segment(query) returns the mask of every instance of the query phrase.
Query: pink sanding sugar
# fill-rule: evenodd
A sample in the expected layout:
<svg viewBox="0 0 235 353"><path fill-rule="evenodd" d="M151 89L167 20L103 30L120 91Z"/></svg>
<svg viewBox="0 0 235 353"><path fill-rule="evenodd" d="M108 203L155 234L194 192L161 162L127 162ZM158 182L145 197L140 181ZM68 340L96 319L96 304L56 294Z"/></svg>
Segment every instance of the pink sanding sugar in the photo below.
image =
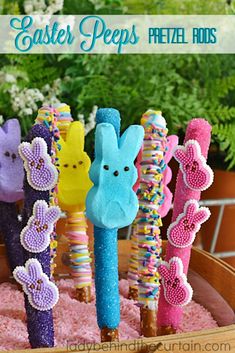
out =
<svg viewBox="0 0 235 353"><path fill-rule="evenodd" d="M92 290L92 302L89 304L81 303L74 299L74 284L73 280L68 279L66 280L60 280L58 284L60 295L59 303L54 307L54 320L56 344L57 347L67 347L68 344L91 343L100 342L100 336L99 329L96 323L96 314L94 288ZM30 348L27 337L26 320L26 316L24 308L24 302L23 293L19 291L14 284L4 283L0 285L1 300L0 303L0 350L21 349L25 349ZM121 313L121 322L119 328L120 340L136 339L140 337L140 333L139 328L140 324L139 317L139 308L135 305L134 301L126 299L128 291L128 282L123 279L120 283ZM216 323L209 312L200 305L192 301L184 309L183 320L177 332L189 332L217 327Z"/></svg>

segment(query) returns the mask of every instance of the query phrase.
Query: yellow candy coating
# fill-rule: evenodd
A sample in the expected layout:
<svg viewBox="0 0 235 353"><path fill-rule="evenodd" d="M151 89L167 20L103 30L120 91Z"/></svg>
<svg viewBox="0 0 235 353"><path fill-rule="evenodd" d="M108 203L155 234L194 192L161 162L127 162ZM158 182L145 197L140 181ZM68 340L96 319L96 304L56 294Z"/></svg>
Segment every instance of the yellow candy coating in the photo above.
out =
<svg viewBox="0 0 235 353"><path fill-rule="evenodd" d="M61 146L61 150L58 152L59 168L60 173L58 187L58 199L60 207L65 211L75 212L76 211L83 211L85 208L85 201L87 193L92 186L92 182L90 181L88 172L91 164L90 158L84 150L84 128L81 122L76 121L76 122L71 123L67 131L66 140L61 137L59 142Z"/></svg>

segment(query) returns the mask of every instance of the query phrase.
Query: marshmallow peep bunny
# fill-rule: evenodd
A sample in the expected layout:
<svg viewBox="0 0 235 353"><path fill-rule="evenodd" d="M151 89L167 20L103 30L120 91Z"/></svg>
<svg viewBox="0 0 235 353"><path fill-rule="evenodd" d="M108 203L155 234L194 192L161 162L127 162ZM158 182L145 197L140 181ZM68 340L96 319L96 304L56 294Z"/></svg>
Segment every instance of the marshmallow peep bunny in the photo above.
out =
<svg viewBox="0 0 235 353"><path fill-rule="evenodd" d="M188 188L194 190L198 190L202 191L208 188L212 184L213 180L213 172L209 166L207 165L206 160L202 154L200 144L195 140L188 140L184 146L178 146L175 151L174 154L175 159L180 163L180 168L183 174L184 181Z"/></svg>
<svg viewBox="0 0 235 353"><path fill-rule="evenodd" d="M58 153L60 175L58 187L58 195L59 203L62 209L68 211L74 210L74 207L80 211L83 211L85 206L85 201L88 190L91 188L92 184L89 178L90 158L84 150L84 128L81 122L75 122L71 123L67 133L66 140L60 137L61 150Z"/></svg>
<svg viewBox="0 0 235 353"><path fill-rule="evenodd" d="M21 136L20 125L17 119L9 119L0 129L0 200L6 202L15 202L23 198L23 181L24 175L23 164L21 159L18 153L18 147L21 141Z"/></svg>
<svg viewBox="0 0 235 353"><path fill-rule="evenodd" d="M27 142L23 142L19 147L19 153L24 162L24 166L26 170L27 174L27 179L30 186L37 190L45 191L53 189L56 184L58 176L58 173L56 168L53 164L50 156L47 152L47 145L43 138L39 137L35 137L31 144Z"/></svg>
<svg viewBox="0 0 235 353"><path fill-rule="evenodd" d="M169 242L174 246L180 248L184 248L192 245L193 241L195 240L196 234L200 229L202 223L204 223L210 216L210 210L206 207L199 207L199 203L195 200L190 200L185 203L184 212L179 215L175 222L170 225L167 232Z"/></svg>
<svg viewBox="0 0 235 353"><path fill-rule="evenodd" d="M177 257L174 257L170 259L169 263L164 261L158 266L158 270L161 276L161 284L163 288L166 301L170 304L174 306L183 306L187 304L191 300L192 296L192 287L188 284L187 279L183 271L183 265L181 259Z"/></svg>
<svg viewBox="0 0 235 353"><path fill-rule="evenodd" d="M46 274L42 270L40 262L36 259L29 259L25 264L25 266L17 266L13 272L13 275L17 282L19 282L23 287L24 291L28 297L30 304L36 309L40 311L46 311L52 309L57 302L59 297L58 289L54 283L50 281Z"/></svg>
<svg viewBox="0 0 235 353"><path fill-rule="evenodd" d="M87 216L97 227L110 229L117 228L121 228L131 224L135 217L138 210L138 200L133 188L137 178L137 170L134 164L135 159L142 145L144 136L144 131L143 127L135 125L129 127L118 140L114 127L108 123L101 123L97 125L95 140L95 158L90 170L90 177L94 185L88 193L86 202Z"/></svg>
<svg viewBox="0 0 235 353"><path fill-rule="evenodd" d="M48 247L50 243L50 236L53 231L54 223L59 219L60 215L60 211L59 207L55 206L48 207L46 201L42 200L38 200L34 205L33 210L33 214L28 221L27 225L22 231L20 236L21 240L21 243L24 248L30 252L37 253L44 251Z"/></svg>

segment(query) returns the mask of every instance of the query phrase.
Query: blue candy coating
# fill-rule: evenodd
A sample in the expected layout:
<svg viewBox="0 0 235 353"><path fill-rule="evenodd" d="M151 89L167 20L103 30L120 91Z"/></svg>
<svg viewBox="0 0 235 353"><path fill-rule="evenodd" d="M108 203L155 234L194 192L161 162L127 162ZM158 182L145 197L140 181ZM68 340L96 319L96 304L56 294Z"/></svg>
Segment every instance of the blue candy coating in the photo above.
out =
<svg viewBox="0 0 235 353"><path fill-rule="evenodd" d="M114 329L118 327L120 320L120 303L118 283L118 260L117 237L117 229L104 229L94 226L95 241L94 244L95 266L95 276L96 298L96 305L98 326L101 328L107 327L111 329Z"/></svg>
<svg viewBox="0 0 235 353"><path fill-rule="evenodd" d="M100 329L107 327L113 329L117 328L120 322L120 302L118 284L118 260L117 237L117 228L109 229L105 229L94 226L94 236L95 274L96 300L97 322ZM119 139L120 131L120 115L118 111L111 108L101 109L97 110L96 120L97 124L108 122L112 124L116 133L115 139ZM95 166L93 168L93 173L97 172ZM92 204L93 194L90 194L91 202ZM97 148L97 143L95 149Z"/></svg>
<svg viewBox="0 0 235 353"><path fill-rule="evenodd" d="M137 171L134 165L134 161L140 149L144 135L144 131L142 127L138 126L132 126L127 129L120 139L119 137L120 129L120 115L118 111L114 109L109 108L107 109L99 109L96 118L97 126L95 140L95 158L90 170L90 177L94 185L88 193L86 201L86 212L87 216L95 226L94 231L95 279L97 320L100 328L106 328L114 329L118 327L120 320L120 302L118 284L118 260L117 237L117 229L131 223L135 217L138 209L138 200L132 188L137 178Z"/></svg>
<svg viewBox="0 0 235 353"><path fill-rule="evenodd" d="M117 136L119 139L120 133L120 128L121 120L119 111L113 108L101 108L97 110L96 117L96 123L98 124L103 123L107 123L112 124L115 130Z"/></svg>

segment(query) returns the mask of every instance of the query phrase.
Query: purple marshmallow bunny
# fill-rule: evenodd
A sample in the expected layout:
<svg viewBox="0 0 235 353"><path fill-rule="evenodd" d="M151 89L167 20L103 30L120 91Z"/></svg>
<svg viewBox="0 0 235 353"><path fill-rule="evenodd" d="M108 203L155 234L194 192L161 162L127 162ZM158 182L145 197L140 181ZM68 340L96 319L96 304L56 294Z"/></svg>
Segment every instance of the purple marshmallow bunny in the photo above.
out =
<svg viewBox="0 0 235 353"><path fill-rule="evenodd" d="M50 236L53 231L54 223L59 219L60 215L60 207L54 206L48 207L47 202L43 200L39 200L35 202L33 209L33 213L28 222L26 227L22 231L20 237L22 246L30 252L34 253L38 253L43 251L49 246L50 242Z"/></svg>
<svg viewBox="0 0 235 353"><path fill-rule="evenodd" d="M201 148L199 144L196 140L188 140L184 146L177 146L176 151L175 149L174 155L175 159L180 163L180 168L183 174L184 181L188 188L198 191L198 190L202 191L208 188L212 184L213 180L213 172L211 168L206 164L206 160L201 152Z"/></svg>
<svg viewBox="0 0 235 353"><path fill-rule="evenodd" d="M20 125L17 119L9 119L0 129L0 200L6 202L10 203L15 202L23 198L23 179L24 175L23 164L21 159L18 153L18 147L21 141L21 134Z"/></svg>
<svg viewBox="0 0 235 353"><path fill-rule="evenodd" d="M192 297L193 292L191 287L187 281L187 279L183 271L183 265L181 259L177 257L174 257L170 259L169 263L164 261L158 266L158 271L161 276L161 286L163 287L165 299L170 305L177 306L183 306L189 303Z"/></svg>
<svg viewBox="0 0 235 353"><path fill-rule="evenodd" d="M19 153L24 162L24 166L27 173L27 179L30 186L35 189L41 191L51 190L56 185L58 174L56 167L52 163L51 158L47 152L47 146L45 141L41 137L37 137L33 139L31 144L27 142L23 142L19 147Z"/></svg>
<svg viewBox="0 0 235 353"><path fill-rule="evenodd" d="M190 200L185 203L184 212L177 217L176 221L171 224L168 229L167 234L169 242L174 246L180 248L184 248L190 246L195 241L196 233L200 230L201 224L205 222L210 216L210 210L206 207L199 207L199 203L195 200Z"/></svg>
<svg viewBox="0 0 235 353"><path fill-rule="evenodd" d="M17 282L19 282L23 287L24 291L28 297L30 304L36 309L40 311L46 311L52 309L58 301L59 297L58 289L54 283L50 281L47 275L43 273L42 268L40 262L36 259L29 259L25 264L25 266L17 266L13 272L13 275Z"/></svg>

